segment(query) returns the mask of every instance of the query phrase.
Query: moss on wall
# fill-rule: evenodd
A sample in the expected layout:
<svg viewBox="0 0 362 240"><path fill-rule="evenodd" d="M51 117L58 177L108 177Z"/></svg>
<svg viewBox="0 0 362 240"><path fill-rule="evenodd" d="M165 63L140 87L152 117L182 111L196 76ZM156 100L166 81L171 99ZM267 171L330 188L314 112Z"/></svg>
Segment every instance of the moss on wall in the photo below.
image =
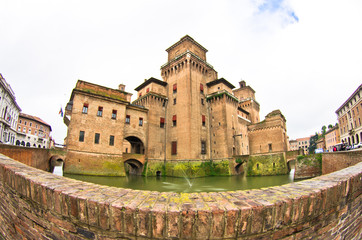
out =
<svg viewBox="0 0 362 240"><path fill-rule="evenodd" d="M193 177L216 176L226 176L231 175L231 173L228 160L214 161L213 162L209 161L193 161L167 161L165 165L163 161L150 161L145 165L145 169L142 175L149 176L157 176L157 173L159 170L162 176L183 177L188 177L195 178Z"/></svg>
<svg viewBox="0 0 362 240"><path fill-rule="evenodd" d="M311 178L314 177L321 175L322 169L322 154L320 153L318 154L312 154L304 156L305 155L298 156L297 159L295 167L295 173L294 178L297 179Z"/></svg>
<svg viewBox="0 0 362 240"><path fill-rule="evenodd" d="M166 174L164 165L164 161L149 161L145 163L143 174L145 176L157 176L157 172L160 172L160 175L165 176Z"/></svg>
<svg viewBox="0 0 362 240"><path fill-rule="evenodd" d="M126 175L123 162L119 161L109 160L103 160L102 163L96 166L91 166L93 167L87 166L70 164L65 164L64 173L73 174L91 175L100 176L126 176Z"/></svg>
<svg viewBox="0 0 362 240"><path fill-rule="evenodd" d="M279 175L286 174L288 173L288 169L286 161L283 153L277 153L279 154L258 155L250 156L249 159L247 167L247 176L252 176L273 175Z"/></svg>

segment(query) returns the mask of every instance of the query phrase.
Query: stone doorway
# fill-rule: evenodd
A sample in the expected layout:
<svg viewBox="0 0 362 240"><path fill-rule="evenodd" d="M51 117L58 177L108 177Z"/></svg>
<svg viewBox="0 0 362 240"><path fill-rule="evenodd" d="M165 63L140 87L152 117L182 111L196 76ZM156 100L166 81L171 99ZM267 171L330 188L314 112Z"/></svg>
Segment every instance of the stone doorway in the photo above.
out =
<svg viewBox="0 0 362 240"><path fill-rule="evenodd" d="M129 153L144 154L145 150L143 142L138 138L134 136L130 136L125 138L125 140L130 144L128 144L130 149L127 148L129 147L125 147L124 151L122 152L127 153Z"/></svg>

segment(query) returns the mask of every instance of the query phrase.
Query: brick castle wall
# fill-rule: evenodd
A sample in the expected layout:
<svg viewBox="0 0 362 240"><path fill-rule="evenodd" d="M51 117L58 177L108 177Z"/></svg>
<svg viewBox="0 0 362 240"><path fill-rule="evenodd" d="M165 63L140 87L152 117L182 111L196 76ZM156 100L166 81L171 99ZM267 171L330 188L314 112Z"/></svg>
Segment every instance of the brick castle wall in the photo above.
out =
<svg viewBox="0 0 362 240"><path fill-rule="evenodd" d="M325 175L309 180L258 190L212 193L165 193L133 190L102 186L61 177L28 166L4 156L0 156L0 232L5 239L159 239L244 239L299 239L304 237L326 239L362 239L362 223L361 219L362 209L362 163Z"/></svg>
<svg viewBox="0 0 362 240"><path fill-rule="evenodd" d="M321 175L322 163L322 154L310 154L312 155L300 156L295 160L295 168L294 179L299 179L310 178L315 177Z"/></svg>

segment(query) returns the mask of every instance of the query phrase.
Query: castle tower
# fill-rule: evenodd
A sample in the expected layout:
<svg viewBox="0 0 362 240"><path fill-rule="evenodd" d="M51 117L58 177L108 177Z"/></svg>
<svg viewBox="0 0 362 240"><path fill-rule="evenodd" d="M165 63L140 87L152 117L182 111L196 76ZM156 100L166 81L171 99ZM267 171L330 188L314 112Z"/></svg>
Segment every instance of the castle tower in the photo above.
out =
<svg viewBox="0 0 362 240"><path fill-rule="evenodd" d="M249 113L251 122L253 124L260 122L260 117L259 115L260 107L259 103L255 100L255 91L249 86L247 86L245 81L240 81L239 84L239 88L234 90L233 89L233 93L239 100L239 107L245 110Z"/></svg>
<svg viewBox="0 0 362 240"><path fill-rule="evenodd" d="M168 53L168 62L161 67L161 74L164 80L168 83L167 90L168 103L166 117L166 132L167 136L166 149L166 159L208 159L210 150L209 141L209 123L208 114L209 110L207 106L206 99L207 89L205 84L217 78L217 73L210 64L206 63L206 54L207 50L188 35L186 35L173 45L166 50Z"/></svg>

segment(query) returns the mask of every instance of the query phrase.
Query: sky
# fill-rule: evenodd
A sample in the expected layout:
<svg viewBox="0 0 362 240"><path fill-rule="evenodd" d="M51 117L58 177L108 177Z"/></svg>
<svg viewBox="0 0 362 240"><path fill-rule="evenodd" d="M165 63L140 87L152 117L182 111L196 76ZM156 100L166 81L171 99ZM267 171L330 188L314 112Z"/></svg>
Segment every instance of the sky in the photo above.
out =
<svg viewBox="0 0 362 240"><path fill-rule="evenodd" d="M126 84L126 91L133 93L132 102L136 97L135 88L150 77L161 79L160 67L168 61L166 49L188 34L208 50L207 61L218 73L219 78L223 77L236 87L242 79L256 91L256 99L260 106L260 118L264 119L269 112L280 109L287 121L287 133L290 139L306 137L320 131L323 125L335 124L338 120L335 112L357 88L362 82L362 0L232 0L228 1L210 0L161 0L135 0L131 1L113 0L0 0L0 72L15 92L16 100L24 113L39 117L52 126L52 136L57 143L63 143L67 130L59 113L60 108L65 108L78 79L116 89L120 83Z"/></svg>

